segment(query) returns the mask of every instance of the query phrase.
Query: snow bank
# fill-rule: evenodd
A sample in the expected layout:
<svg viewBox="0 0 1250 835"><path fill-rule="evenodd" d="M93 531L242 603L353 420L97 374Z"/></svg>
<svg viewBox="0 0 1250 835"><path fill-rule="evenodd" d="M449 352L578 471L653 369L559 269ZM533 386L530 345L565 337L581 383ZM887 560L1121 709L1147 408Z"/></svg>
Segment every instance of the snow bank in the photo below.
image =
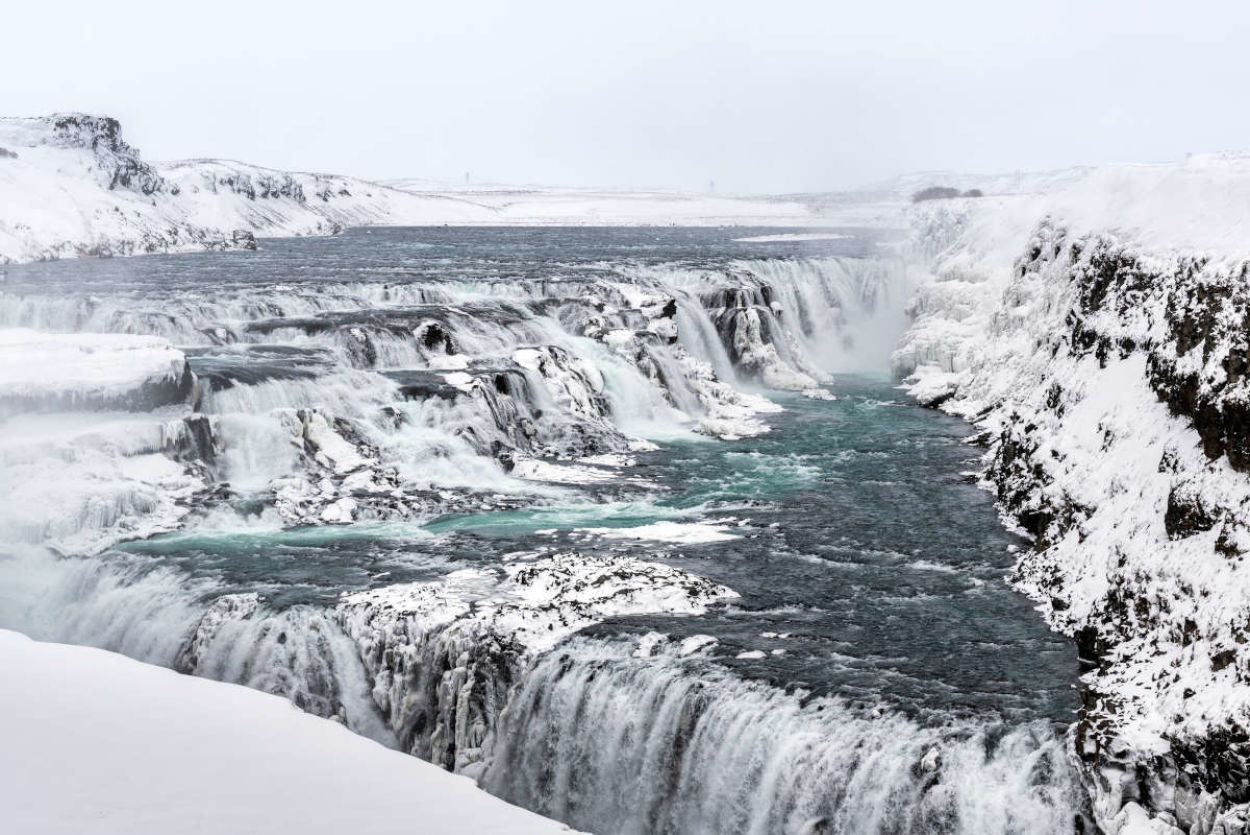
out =
<svg viewBox="0 0 1250 835"><path fill-rule="evenodd" d="M33 835L92 832L96 835L196 832L263 833L493 833L510 835L567 832L569 828L491 797L464 778L365 740L335 723L303 714L283 699L240 687L186 676L95 649L34 642L16 633L0 630L0 661L7 670L21 670L0 689L0 735L5 741L5 756L0 764L0 802L7 831Z"/></svg>
<svg viewBox="0 0 1250 835"><path fill-rule="evenodd" d="M144 409L163 404L142 397L145 389L155 397L162 388L175 399L187 368L185 355L163 338L122 334L48 334L22 328L0 328L0 414L17 410L19 404L36 405L42 401L51 400L62 406L104 406L140 396L144 401L135 406Z"/></svg>

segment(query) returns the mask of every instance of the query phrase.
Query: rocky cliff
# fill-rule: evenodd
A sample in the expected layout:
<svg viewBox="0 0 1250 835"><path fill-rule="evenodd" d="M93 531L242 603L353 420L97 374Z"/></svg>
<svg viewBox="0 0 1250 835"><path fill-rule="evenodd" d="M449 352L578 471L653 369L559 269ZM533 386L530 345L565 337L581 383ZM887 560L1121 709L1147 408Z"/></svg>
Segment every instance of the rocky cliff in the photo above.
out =
<svg viewBox="0 0 1250 835"><path fill-rule="evenodd" d="M919 212L913 217L915 250L931 262L933 275L913 304L914 326L895 356L896 368L920 398L973 420L984 430L986 486L996 492L1005 514L1032 536L1034 547L1019 558L1012 578L1055 628L1076 638L1085 664L1083 709L1070 737L1104 832L1239 833L1245 830L1250 788L1250 574L1244 558L1250 546L1245 519L1250 500L1250 425L1246 379L1250 346L1250 262L1236 255L1239 217L1234 215L1193 243L1125 221L1125 214L1061 211L1080 202L1070 193L1044 201L1005 201L986 207L955 204ZM1160 204L1172 190L1153 180L1121 200ZM1181 168L1164 181L1209 181ZM1001 255L1015 233L1015 260ZM1223 192L1216 178L1207 194L1218 200ZM1235 186L1241 180L1235 167L1225 173Z"/></svg>

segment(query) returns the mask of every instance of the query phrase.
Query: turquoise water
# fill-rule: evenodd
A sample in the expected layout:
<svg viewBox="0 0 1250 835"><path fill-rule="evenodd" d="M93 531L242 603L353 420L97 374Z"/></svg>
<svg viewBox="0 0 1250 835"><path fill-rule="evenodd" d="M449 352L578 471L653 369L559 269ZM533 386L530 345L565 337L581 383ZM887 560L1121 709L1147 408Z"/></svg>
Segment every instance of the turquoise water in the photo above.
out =
<svg viewBox="0 0 1250 835"><path fill-rule="evenodd" d="M916 714L990 713L1025 721L1040 716L1066 724L1076 711L1077 656L1069 642L1044 628L1026 600L1004 584L1016 549L1026 544L1001 527L989 495L968 482L979 451L967 444L967 424L912 404L884 378L840 377L833 403L782 395L785 411L770 418L771 433L730 443L699 440L669 443L621 472L635 482L626 498L595 501L602 486L533 507L448 516L422 524L368 524L275 531L194 532L164 536L124 546L222 581L230 591L261 591L276 605L333 602L342 591L437 577L468 565L497 564L510 555L566 551L624 554L668 562L729 585L743 596L700 617L635 617L618 619L593 629L591 635L660 631L678 636L709 633L720 640L713 657L741 674L796 689L875 704L882 698ZM732 540L691 544L603 537L596 533L658 523L713 523ZM739 653L766 652L764 659L738 659Z"/></svg>
<svg viewBox="0 0 1250 835"><path fill-rule="evenodd" d="M875 233L806 245L740 242L745 229L400 229L354 231L337 238L265 242L260 252L91 261L13 268L0 307L7 325L159 334L186 348L191 367L212 390L204 408L218 424L190 463L215 481L193 505L184 530L124 544L80 572L55 564L71 639L96 642L169 665L278 692L325 716L344 708L356 729L386 740L353 640L327 611L346 592L438 579L452 572L563 553L631 557L674 565L728 586L741 595L697 615L610 618L538 657L518 655L490 639L444 658L440 641L395 633L389 652L415 652L398 706L416 739L452 713L445 674L470 651L483 689L467 697L471 714L485 691L513 694L479 717L497 736L482 784L502 796L602 835L646 832L1047 833L1066 830L1081 806L1061 735L1076 713L1077 655L1004 580L1023 542L1002 527L991 498L967 475L980 467L968 424L911 403L886 376L838 375L832 402L768 391L785 410L763 416L771 432L730 442L696 436L683 421L629 411L630 400L663 395L635 369L583 334L611 297L626 309L610 325L645 335L651 315L603 289L647 269L668 271L692 352L747 389L723 348L734 339L713 312L753 268L774 288L806 286L806 295L779 306L771 327L812 335L812 310L867 316L894 289ZM608 412L580 412L545 449L572 456L625 448L626 438L577 421L602 419L654 440L660 447L588 483L528 484L504 473L528 452L519 434L500 441L479 418L498 401L458 398L427 361L431 319L448 332L487 390L524 403L536 421L552 404L539 389L513 390L515 349L580 341L613 403ZM309 407L356 428L380 456L370 473L392 472L405 489L353 492L378 518L407 520L283 528L272 485L293 472L314 493L338 476L294 458L290 417ZM820 318L838 339L810 339L809 349L853 355L855 322ZM839 284L801 284L812 257L836 261ZM719 276L696 297L674 289L691 269ZM639 658L639 638L652 631L676 639ZM209 608L214 597L258 593L259 609L245 600ZM821 355L822 368L872 367ZM703 651L683 655L678 640L698 636ZM889 333L867 343L876 359ZM774 310L759 286L758 310ZM672 356L664 373L684 374Z"/></svg>

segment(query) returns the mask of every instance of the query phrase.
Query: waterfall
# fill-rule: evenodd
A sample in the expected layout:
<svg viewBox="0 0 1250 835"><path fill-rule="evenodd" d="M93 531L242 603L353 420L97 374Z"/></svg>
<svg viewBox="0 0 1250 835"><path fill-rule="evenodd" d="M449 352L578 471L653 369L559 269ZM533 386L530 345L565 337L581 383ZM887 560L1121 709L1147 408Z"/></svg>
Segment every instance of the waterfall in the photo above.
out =
<svg viewBox="0 0 1250 835"><path fill-rule="evenodd" d="M699 832L808 835L933 833L1043 835L1070 830L1079 808L1079 790L1066 766L1063 745L1044 723L1003 729L969 721L928 727L890 710L864 715L831 698L808 700L767 684L742 680L717 667L680 660L670 653L639 659L626 646L588 639L576 639L539 660L527 674L500 721L496 746L481 783L498 796L600 835L656 835Z"/></svg>
<svg viewBox="0 0 1250 835"><path fill-rule="evenodd" d="M908 277L894 262L829 258L738 261L715 267L617 265L587 277L519 281L321 282L269 285L234 282L208 294L179 286L119 287L111 293L44 293L28 288L0 293L0 323L55 331L97 330L164 338L182 346L196 381L190 406L208 419L196 427L212 460L176 461L158 473L155 463L114 443L93 446L91 478L63 462L67 455L84 466L80 437L58 437L59 481L70 486L40 515L41 505L18 499L24 514L0 513L0 528L23 541L51 541L66 550L97 550L110 540L174 528L187 516L188 499L247 498L276 507L286 523L428 517L441 511L413 492L447 487L533 495L534 489L508 474L517 456L573 458L627 450L641 438L669 438L693 431L727 438L755 434L767 428L757 416L775 407L743 390L756 386L809 390L837 371L874 366L902 308ZM128 431L151 432L169 417L143 419L145 398L117 391L114 400L137 414ZM0 399L14 410L56 409L61 400ZM177 383L177 391L152 404L188 397L189 384ZM186 473L172 505L173 468ZM46 463L27 465L30 472L53 469ZM71 492L89 490L73 508Z"/></svg>
<svg viewBox="0 0 1250 835"><path fill-rule="evenodd" d="M598 833L1042 833L1070 828L1076 806L1060 743L1046 726L999 728L969 720L933 726L886 709L876 716L739 677L709 662L664 651L636 658L633 645L554 632L547 645L526 644L504 626L537 622L574 631L607 615L587 613L586 593L630 574L614 564L556 604L530 589L532 608L498 622L487 619L517 601L453 595L438 617L384 629L337 598L342 587L285 601L263 580L232 581L214 558L199 572L127 543L162 532L255 535L258 548L284 553L290 529L368 531L367 524L421 525L443 515L571 500L566 487L537 480L534 458L585 467L652 448L647 439L741 437L767 432L764 416L780 408L760 394L777 388L812 393L839 372L887 369L889 346L901 329L910 276L892 261L827 258L555 266L544 276L423 277L421 281L227 281L208 292L192 283L122 285L92 292L30 289L0 291L0 328L137 335L171 356L185 356L187 372L159 401L123 397L97 402L0 398L12 408L0 452L0 550L0 624L45 639L97 645L186 672L264 689L381 742L475 776L493 793ZM696 578L657 563L638 571L669 571L640 597L687 613ZM386 592L389 568L358 582ZM479 570L504 586L504 567Z"/></svg>

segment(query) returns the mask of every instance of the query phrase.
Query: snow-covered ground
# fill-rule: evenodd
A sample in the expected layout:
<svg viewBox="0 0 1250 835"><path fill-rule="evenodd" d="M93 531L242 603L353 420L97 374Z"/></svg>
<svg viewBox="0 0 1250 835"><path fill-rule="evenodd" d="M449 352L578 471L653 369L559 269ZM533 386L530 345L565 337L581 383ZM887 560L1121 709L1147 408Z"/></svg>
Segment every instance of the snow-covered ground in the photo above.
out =
<svg viewBox="0 0 1250 835"><path fill-rule="evenodd" d="M860 218L871 218L874 206L866 203L834 212L818 212L796 199L780 197L697 194L672 190L562 188L542 186L440 184L422 180L401 179L388 181L388 185L416 195L453 197L470 202L489 211L489 222L501 225L576 226L680 225L685 226L792 226L859 225Z"/></svg>
<svg viewBox="0 0 1250 835"><path fill-rule="evenodd" d="M44 118L0 118L0 263L83 256L255 247L255 238L329 234L354 225L688 225L821 226L873 223L895 212L864 202L826 210L795 199L700 195L671 191L641 191L495 186L455 186L418 180L400 180L388 185L342 176L280 171L233 161L206 160L148 163L123 138L116 120L81 114L61 114Z"/></svg>
<svg viewBox="0 0 1250 835"><path fill-rule="evenodd" d="M988 478L1008 514L1036 538L1035 549L1021 556L1014 579L1055 627L1075 637L1087 662L1085 709L1074 733L1077 752L1086 764L1099 822L1109 832L1239 832L1245 813L1250 715L1250 654L1246 648L1250 593L1244 514L1250 500L1246 448L1247 262L1250 252L1250 156L1215 154L1168 165L1119 165L1016 179L1013 193L919 204L910 210L912 250L931 264L931 276L911 303L914 323L893 357L914 395L975 421L986 430Z"/></svg>
<svg viewBox="0 0 1250 835"><path fill-rule="evenodd" d="M301 712L284 699L242 687L179 674L97 649L36 642L16 633L0 630L0 666L11 672L0 687L0 732L5 752L0 761L0 799L5 831L27 835L226 833L359 833L365 835L412 833L492 833L496 835L533 835L570 831L567 827L491 797L469 779L373 743L337 724Z"/></svg>

